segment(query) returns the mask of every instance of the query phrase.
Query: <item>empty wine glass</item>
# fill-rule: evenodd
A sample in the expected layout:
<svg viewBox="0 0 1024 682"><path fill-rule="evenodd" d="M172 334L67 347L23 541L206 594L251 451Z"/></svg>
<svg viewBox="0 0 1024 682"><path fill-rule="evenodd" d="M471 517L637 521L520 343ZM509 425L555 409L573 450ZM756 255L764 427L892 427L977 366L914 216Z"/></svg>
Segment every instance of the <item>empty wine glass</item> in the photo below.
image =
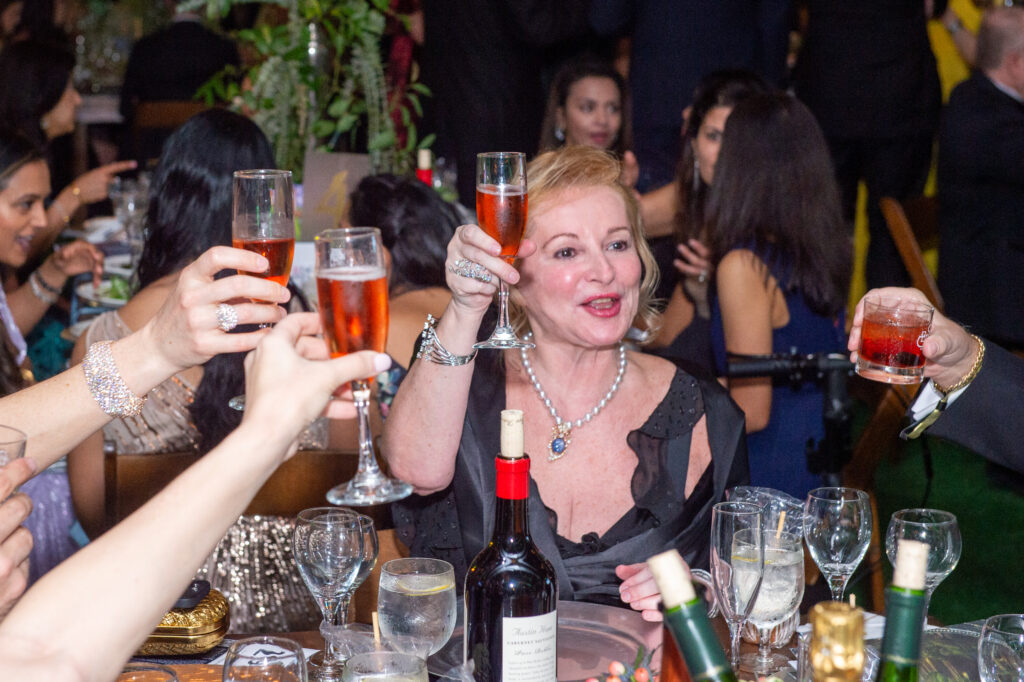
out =
<svg viewBox="0 0 1024 682"><path fill-rule="evenodd" d="M293 552L302 577L321 610L324 619L330 626L337 626L346 615L339 612L346 595L350 593L364 559L364 540L359 515L351 510L332 507L320 507L303 510L298 516L293 536ZM330 642L328 642L324 662L317 671L316 679L322 682L336 682L341 679L341 668Z"/></svg>
<svg viewBox="0 0 1024 682"><path fill-rule="evenodd" d="M824 487L810 491L805 504L803 530L808 549L819 569L828 581L834 601L842 601L847 582L863 559L870 542L872 521L870 500L867 493L852 488Z"/></svg>
<svg viewBox="0 0 1024 682"><path fill-rule="evenodd" d="M1024 614L1005 614L990 617L986 620L979 637L977 659L981 682L1018 682L1024 678Z"/></svg>
<svg viewBox="0 0 1024 682"><path fill-rule="evenodd" d="M381 634L392 648L403 653L414 654L424 659L436 652L448 641L454 629L456 618L456 603L454 567L446 561L426 558L405 558L389 561L383 565L378 592L378 611Z"/></svg>
<svg viewBox="0 0 1024 682"><path fill-rule="evenodd" d="M332 358L363 350L384 352L389 322L387 271L384 246L380 230L372 227L354 227L322 231L315 239L316 275L320 315L324 334ZM405 498L413 492L410 484L387 476L379 467L374 451L369 419L370 382L366 380L352 381L352 391L357 411L359 435L359 462L357 472L351 480L328 491L327 498L332 504L360 506L386 503Z"/></svg>
<svg viewBox="0 0 1024 682"><path fill-rule="evenodd" d="M946 511L916 508L897 511L892 515L887 529L885 542L887 555L891 563L895 565L898 539L910 539L928 543L929 549L925 580L925 621L931 597L935 589L955 568L961 555L962 547L961 535L955 515Z"/></svg>
<svg viewBox="0 0 1024 682"><path fill-rule="evenodd" d="M759 638L759 649L757 655L749 654L741 657L741 667L760 676L768 675L783 666L789 659L784 656L771 654L771 630L789 620L798 609L804 590L804 569L802 536L769 529L763 532L764 568L760 588L747 621L757 626ZM756 548L750 546L751 533L745 532L737 535L737 555L742 556L755 556Z"/></svg>
<svg viewBox="0 0 1024 682"><path fill-rule="evenodd" d="M751 611L760 588L764 569L763 518L762 508L756 504L737 502L720 502L713 506L710 561L712 580L716 601L729 627L731 644L730 653L732 667L736 669L739 665L739 651L741 630ZM737 541L746 538L742 546Z"/></svg>
<svg viewBox="0 0 1024 682"><path fill-rule="evenodd" d="M350 591L340 597L338 624L330 624L325 621L320 628L320 632L333 647L336 660L343 661L355 653L372 648L372 637L365 627L359 624L349 626L347 619L349 604L352 596L373 570L379 553L379 543L373 519L364 515L359 515L360 528L363 538L363 558L357 575L352 584ZM319 654L310 661L318 665L322 664L322 658Z"/></svg>
<svg viewBox="0 0 1024 682"><path fill-rule="evenodd" d="M303 649L294 641L280 637L258 636L235 641L229 648L224 660L222 682L307 682L307 670Z"/></svg>

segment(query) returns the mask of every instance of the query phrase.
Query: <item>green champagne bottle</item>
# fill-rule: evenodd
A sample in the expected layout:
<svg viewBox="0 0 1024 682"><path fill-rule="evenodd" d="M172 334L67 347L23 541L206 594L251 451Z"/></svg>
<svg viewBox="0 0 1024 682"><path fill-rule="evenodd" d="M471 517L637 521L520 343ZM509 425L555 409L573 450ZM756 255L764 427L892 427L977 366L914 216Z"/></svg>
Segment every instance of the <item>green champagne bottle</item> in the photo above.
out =
<svg viewBox="0 0 1024 682"><path fill-rule="evenodd" d="M666 627L672 634L692 679L696 682L737 682L737 678L730 666L721 645L712 628L704 603L696 594L685 564L677 550L670 550L649 558L648 563L662 597L662 607Z"/></svg>
<svg viewBox="0 0 1024 682"><path fill-rule="evenodd" d="M920 654L921 640L926 604L924 588L929 546L925 543L901 538L898 542L892 585L886 589L886 620L877 682L915 682L918 678L918 662Z"/></svg>

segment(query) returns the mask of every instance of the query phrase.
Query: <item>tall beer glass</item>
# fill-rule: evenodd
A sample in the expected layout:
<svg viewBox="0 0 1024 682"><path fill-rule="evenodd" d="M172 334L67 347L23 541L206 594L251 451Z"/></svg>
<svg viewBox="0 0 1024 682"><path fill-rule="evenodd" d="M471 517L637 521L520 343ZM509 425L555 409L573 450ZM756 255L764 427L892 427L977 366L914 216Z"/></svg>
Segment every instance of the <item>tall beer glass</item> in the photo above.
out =
<svg viewBox="0 0 1024 682"><path fill-rule="evenodd" d="M501 256L510 264L515 260L524 231L527 213L527 192L525 155L520 152L490 152L477 155L476 207L478 223L483 230L501 244ZM475 344L474 348L489 349L534 348L534 344L519 339L510 325L507 306L508 298L508 285L499 278L499 317L497 325L490 337L485 341Z"/></svg>
<svg viewBox="0 0 1024 682"><path fill-rule="evenodd" d="M268 259L269 265L267 272L247 273L253 276L269 279L283 286L287 285L290 275L295 239L294 203L291 171L275 169L256 169L233 172L232 247L256 252ZM228 404L235 410L245 410L245 395L232 397ZM271 326L262 323L260 327Z"/></svg>
<svg viewBox="0 0 1024 682"><path fill-rule="evenodd" d="M315 239L316 275L320 315L331 358L365 350L384 352L389 322L388 296L384 250L380 230L371 226L322 231ZM404 498L413 492L410 484L386 476L380 469L373 450L369 419L370 381L360 380L351 382L358 415L359 439L359 466L355 477L347 483L332 488L327 495L328 501L336 505L361 506L385 503Z"/></svg>

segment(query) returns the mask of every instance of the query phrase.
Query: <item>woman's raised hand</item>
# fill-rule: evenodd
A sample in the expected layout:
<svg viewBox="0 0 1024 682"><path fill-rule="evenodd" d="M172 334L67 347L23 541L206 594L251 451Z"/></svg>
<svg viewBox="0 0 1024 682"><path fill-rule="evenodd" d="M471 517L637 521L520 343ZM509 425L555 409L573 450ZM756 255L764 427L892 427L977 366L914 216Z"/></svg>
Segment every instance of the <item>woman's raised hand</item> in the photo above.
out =
<svg viewBox="0 0 1024 682"><path fill-rule="evenodd" d="M108 186L113 177L119 173L137 168L136 160L128 160L104 165L87 172L75 179L73 186L79 189L78 197L83 204L90 204L108 198Z"/></svg>
<svg viewBox="0 0 1024 682"><path fill-rule="evenodd" d="M619 587L621 599L633 609L641 612L642 619L659 623L663 618L658 607L661 601L661 596L650 569L646 563L638 563L629 565L618 565L615 570L616 576L623 581Z"/></svg>
<svg viewBox="0 0 1024 682"><path fill-rule="evenodd" d="M291 296L288 289L270 280L239 274L215 280L215 275L226 268L246 272L264 272L269 266L267 259L253 252L221 246L210 249L181 271L175 288L164 304L143 330L149 334L151 346L175 372L204 363L216 354L251 351L268 330L264 329L243 333L230 334L225 332L219 309L222 304L233 309L236 324L276 323L285 317L285 312L278 304L287 302Z"/></svg>
<svg viewBox="0 0 1024 682"><path fill-rule="evenodd" d="M93 283L95 287L99 287L104 267L104 254L94 245L82 240L76 240L57 249L49 258L54 266L66 277L72 277L82 273L91 272L93 276Z"/></svg>
<svg viewBox="0 0 1024 682"><path fill-rule="evenodd" d="M11 494L15 489L35 474L35 462L30 458L19 458L0 468L0 621L17 601L26 588L28 576L28 557L33 544L32 536L22 525L32 510L32 501L25 493Z"/></svg>
<svg viewBox="0 0 1024 682"><path fill-rule="evenodd" d="M674 259L673 264L678 271L685 276L695 278L701 283L706 282L712 269L710 249L697 239L689 238L687 242L677 245L677 250L681 258Z"/></svg>
<svg viewBox="0 0 1024 682"><path fill-rule="evenodd" d="M321 318L315 313L297 313L288 316L269 331L245 360L247 401L243 424L247 421L257 425L276 424L287 430L286 437L293 440L308 423L321 414L327 405L327 416L334 419L355 417L355 407L351 401L329 400L336 388L355 380L371 377L389 368L392 363L388 355L365 350L330 360L326 342L315 335L321 332Z"/></svg>
<svg viewBox="0 0 1024 682"><path fill-rule="evenodd" d="M446 264L446 282L452 293L452 305L462 312L482 315L491 303L498 286L497 277L511 285L517 284L520 276L517 270L500 257L501 245L489 236L478 225L466 224L458 228L448 245ZM520 245L517 258L527 257L536 251L536 245L528 239L523 239Z"/></svg>

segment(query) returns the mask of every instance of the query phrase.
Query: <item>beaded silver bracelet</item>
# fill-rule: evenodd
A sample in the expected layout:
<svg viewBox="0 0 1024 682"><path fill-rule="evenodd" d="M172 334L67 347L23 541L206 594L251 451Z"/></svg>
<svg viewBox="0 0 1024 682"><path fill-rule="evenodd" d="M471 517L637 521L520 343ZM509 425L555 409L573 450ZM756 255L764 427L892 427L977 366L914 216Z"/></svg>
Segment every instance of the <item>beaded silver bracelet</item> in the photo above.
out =
<svg viewBox="0 0 1024 682"><path fill-rule="evenodd" d="M92 396L104 413L112 417L132 417L140 414L147 397L139 397L130 390L119 373L111 351L111 341L100 341L90 346L83 362L83 368L87 384Z"/></svg>
<svg viewBox="0 0 1024 682"><path fill-rule="evenodd" d="M416 357L418 359L424 359L433 363L446 366L460 366L470 363L476 356L478 350L474 349L469 355L454 355L442 346L436 334L435 328L437 320L432 315L428 313L421 336L421 342Z"/></svg>
<svg viewBox="0 0 1024 682"><path fill-rule="evenodd" d="M30 275L28 279L33 295L38 299L48 305L52 305L56 303L59 297L58 294L53 293L50 286L46 284L38 274L38 271L34 271Z"/></svg>

